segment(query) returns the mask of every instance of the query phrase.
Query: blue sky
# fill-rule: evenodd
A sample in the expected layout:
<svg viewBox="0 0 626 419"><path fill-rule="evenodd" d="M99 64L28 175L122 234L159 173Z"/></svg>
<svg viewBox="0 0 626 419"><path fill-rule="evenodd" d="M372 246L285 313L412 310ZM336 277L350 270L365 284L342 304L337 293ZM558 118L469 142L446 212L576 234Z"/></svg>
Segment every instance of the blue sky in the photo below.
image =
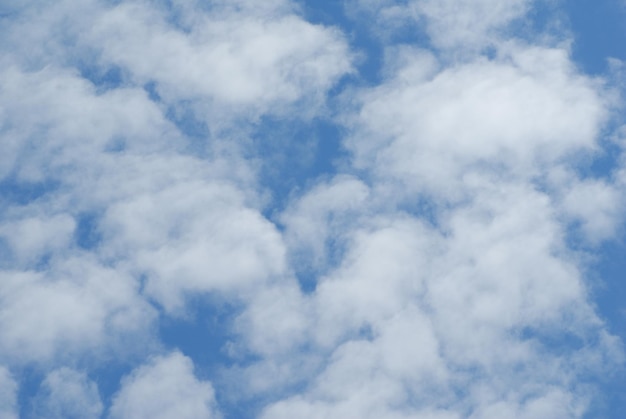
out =
<svg viewBox="0 0 626 419"><path fill-rule="evenodd" d="M621 418L626 406L624 273L626 189L624 97L626 77L626 4L618 0L423 0L267 1L242 0L8 1L0 4L0 336L0 417L5 418L421 418L452 419Z"/></svg>

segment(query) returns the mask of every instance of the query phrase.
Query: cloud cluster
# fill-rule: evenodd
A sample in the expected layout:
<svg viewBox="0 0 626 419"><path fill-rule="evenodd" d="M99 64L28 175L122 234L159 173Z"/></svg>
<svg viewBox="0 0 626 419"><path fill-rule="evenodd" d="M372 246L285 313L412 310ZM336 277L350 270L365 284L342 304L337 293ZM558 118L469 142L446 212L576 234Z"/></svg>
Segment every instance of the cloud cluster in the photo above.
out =
<svg viewBox="0 0 626 419"><path fill-rule="evenodd" d="M163 351L157 334L159 315L186 315L186 298L213 292L228 301L246 300L257 289L286 275L285 247L276 227L261 214L263 206L254 168L239 151L245 144L235 120L253 126L262 115L283 114L306 107L309 117L324 103L324 92L352 67L347 45L338 30L309 24L285 1L259 6L253 2L193 3L122 2L88 1L77 5L75 1L42 2L7 4L2 25L1 132L4 149L0 163L0 177L7 199L2 200L0 230L3 251L0 293L0 361L13 370L34 365L45 373L36 403L39 414L98 418L104 411L97 386L83 372L114 361L132 367L137 360ZM215 417L212 388L193 378L191 360L179 354L155 359L126 378L109 411L115 417L154 417L154 408L164 417L181 417L180 406L188 406L188 417ZM188 108L195 124L208 126L209 133L198 146L181 116ZM2 385L7 412L26 408L14 404L15 384L8 371ZM163 401L164 406L147 405L146 395ZM162 376L172 381L169 386L155 387Z"/></svg>
<svg viewBox="0 0 626 419"><path fill-rule="evenodd" d="M615 92L600 80L581 75L562 46L533 46L518 40L501 41L493 57L477 54L449 64L448 52L455 42L479 42L464 35L467 26L450 23L443 3L415 2L402 7L415 7L424 15L434 41L443 51L430 51L404 46L390 46L384 82L353 94L343 120L349 133L344 143L350 152L354 173L367 173L362 181L342 175L317 186L292 203L283 216L292 264L307 265L318 275L313 292L301 296L298 304L274 304L263 313L256 305L243 319L251 346L266 358L247 372L254 376L273 377L281 397L263 411L262 417L381 417L398 418L581 417L589 407L588 384L580 379L591 371L605 371L622 362L621 342L607 332L591 301L584 258L570 245L570 235L580 224L580 240L591 246L613 235L622 220L623 198L618 180L584 178L577 169L599 150L602 132L617 104ZM486 1L460 4L456 19L483 14ZM512 19L496 7L485 25L496 27ZM273 328L274 322L254 322L271 314L272 318L291 318L289 330ZM292 334L289 349L273 333ZM264 381L257 391L273 386ZM487 36L480 27L472 34Z"/></svg>
<svg viewBox="0 0 626 419"><path fill-rule="evenodd" d="M294 102L303 101L309 106L316 106L336 80L350 68L350 60L346 45L338 31L310 24L301 18L288 12L289 3L280 1L261 6L244 1L231 3L215 2L209 6L209 13L197 13L200 3L195 6L176 4L174 9L177 15L176 25L167 24L171 11L159 11L146 2L129 2L100 15L88 39L100 48L100 58L103 63L120 67L128 72L133 81L140 84L156 83L156 92L166 102L185 100L202 102L199 106L213 125L218 124L218 117L228 117L234 110L239 117L257 118L271 109L277 111Z"/></svg>
<svg viewBox="0 0 626 419"><path fill-rule="evenodd" d="M215 410L214 392L211 385L194 378L192 361L180 353L174 353L153 359L147 364L136 369L131 375L123 380L121 389L114 399L111 408L111 418L175 418L197 418L208 419L220 417Z"/></svg>
<svg viewBox="0 0 626 419"><path fill-rule="evenodd" d="M32 1L0 5L0 193L0 413L6 416L146 418L229 418L229 405L250 406L247 415L265 418L581 418L594 404L593 380L622 362L621 341L610 333L593 306L582 247L590 252L619 229L624 202L621 176L588 177L579 169L602 150L602 137L621 100L609 82L580 73L563 45L534 45L515 37L511 26L531 9L533 1L362 1L345 3L380 14L382 21L422 26L430 38L427 46L386 44L381 83L331 92L342 78L354 72L352 51L341 29L308 22L296 3L285 0L259 1ZM320 179L309 179L279 207L261 171L273 164L254 141L272 139L263 118L308 123L331 109L347 156L336 171ZM158 332L163 318L198 323L193 306L234 306L228 314L228 340L218 343L230 363L210 370L176 348L166 349ZM36 368L42 378L28 406L17 405L24 368ZM123 366L117 390L105 395L96 374L108 365Z"/></svg>

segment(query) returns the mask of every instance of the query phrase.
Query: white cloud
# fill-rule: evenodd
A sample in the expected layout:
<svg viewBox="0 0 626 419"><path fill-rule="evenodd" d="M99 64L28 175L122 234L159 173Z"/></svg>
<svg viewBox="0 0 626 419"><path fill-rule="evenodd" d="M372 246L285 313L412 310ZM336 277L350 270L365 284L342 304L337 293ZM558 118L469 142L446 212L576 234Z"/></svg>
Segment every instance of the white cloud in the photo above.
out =
<svg viewBox="0 0 626 419"><path fill-rule="evenodd" d="M241 192L229 185L203 181L199 177L177 182L158 191L140 194L111 206L104 217L103 224L107 241L104 252L112 251L116 260L128 258L134 269L148 274L145 292L170 310L180 309L184 292L234 291L244 292L282 274L285 268L284 251L280 236L273 225L263 218L256 210L246 207Z"/></svg>
<svg viewBox="0 0 626 419"><path fill-rule="evenodd" d="M480 59L433 73L431 62L423 60L423 54L417 55L415 60L398 69L398 74L384 84L362 94L361 101L363 105L353 125L355 131L348 143L355 156L355 164L359 167L367 167L377 174L400 179L414 192L427 192L448 199L463 188L461 178L467 170L500 170L502 174L533 178L563 158L572 157L577 153L593 151L600 128L607 117L612 98L604 92L598 83L576 73L565 50L538 48L513 47L509 54L495 61Z"/></svg>
<svg viewBox="0 0 626 419"><path fill-rule="evenodd" d="M530 8L534 0L512 0L505 2L494 0L445 0L441 1L433 0L416 0L409 3L417 12L418 16L425 18L428 32L435 45L446 48L456 47L461 48L483 47L490 44L495 35L515 19L523 17Z"/></svg>
<svg viewBox="0 0 626 419"><path fill-rule="evenodd" d="M537 1L531 0L511 0L504 2L496 0L405 0L401 1L387 0L382 1L364 0L357 0L349 4L371 14L370 19L376 19L381 27L386 33L417 26L424 30L435 47L446 52L451 52L458 57L468 56L487 47L493 46L508 38L507 33L508 25L517 20L523 18Z"/></svg>
<svg viewBox="0 0 626 419"><path fill-rule="evenodd" d="M139 283L123 273L100 265L88 256L51 261L45 271L0 271L0 297L2 304L0 311L0 353L3 358L19 363L57 362L60 358L66 360L87 356L94 358L114 354L122 357L151 345L150 328L155 318L155 311L138 294Z"/></svg>
<svg viewBox="0 0 626 419"><path fill-rule="evenodd" d="M14 172L18 180L32 182L85 182L85 177L102 176L102 164L115 157L109 152L117 140L121 142L122 150L137 153L151 153L182 148L174 142L180 139L173 127L164 117L158 107L148 99L147 94L140 88L121 88L100 95L90 82L77 75L75 70L51 66L38 71L26 72L12 66L2 72L2 89L0 96L3 106L4 128L2 133L7 142L8 152L2 156L0 167L2 178ZM74 179L78 172L83 179Z"/></svg>
<svg viewBox="0 0 626 419"><path fill-rule="evenodd" d="M617 98L602 81L579 74L564 47L533 47L506 37L506 25L525 14L531 1L418 1L372 4L389 23L407 19L423 24L438 52L387 46L383 81L377 86L345 91L337 119L345 123L346 170L291 198L278 218L282 231L263 215L266 207L248 134L264 114L295 120L319 113L330 88L351 69L351 51L339 30L308 23L290 1L172 1L172 10L155 1L84 2L79 14L75 2L6 4L19 17L1 28L0 129L4 147L0 160L0 177L20 187L41 185L42 196L3 204L0 234L8 254L0 273L0 359L8 365L38 364L51 369L42 386L39 405L62 417L80 408L83 416L99 416L104 406L87 374L58 367L71 359L95 364L113 354L124 362L128 353L153 354L157 313L150 300L163 308L163 316L186 314L188 298L210 294L219 301L239 304L233 340L225 347L240 364L224 375L239 388L224 388L230 401L262 396L261 417L482 418L581 417L588 404L583 379L619 363L622 350L593 310L584 276L585 266L567 246L568 226L577 222L590 244L607 239L618 224L623 197L613 180L584 179L576 171L579 155L593 153ZM212 384L195 376L192 360L177 352L147 360L124 379L110 409L111 417L219 417ZM16 384L6 369L1 369L0 390L8 414L16 409ZM81 219L88 214L97 240L88 248L79 244ZM177 118L186 111L207 133L193 139ZM119 71L119 79L103 86L94 81L108 71ZM297 286L296 275L310 275L311 289L305 293ZM492 43L498 43L493 59L473 54ZM464 49L462 60L448 59L456 53Z"/></svg>
<svg viewBox="0 0 626 419"><path fill-rule="evenodd" d="M0 365L0 414L3 418L10 419L18 419L17 411L18 407L17 400L17 394L18 386L11 374L6 367Z"/></svg>
<svg viewBox="0 0 626 419"><path fill-rule="evenodd" d="M165 356L153 358L149 363L138 368L123 380L121 389L114 399L110 411L110 418L193 419L207 419L221 417L216 409L213 389L210 383L199 380L194 376L192 360L177 352Z"/></svg>
<svg viewBox="0 0 626 419"><path fill-rule="evenodd" d="M264 3L263 7L245 2L217 5L208 12L197 4L177 5L190 26L187 31L167 20L167 12L142 1L108 7L98 2L84 3L86 14L75 20L72 2L23 5L22 15L3 28L7 38L15 41L1 47L46 43L50 47L26 58L18 49L5 52L1 96L5 152L0 159L0 176L14 176L18 188L27 183L52 183L41 199L8 208L0 231L12 253L12 260L3 273L2 300L6 302L0 311L3 356L23 363L77 355L94 350L115 350L123 335L149 340L155 312L140 293L158 302L170 312L184 312L185 296L200 292L224 292L238 299L285 274L285 249L277 229L261 215L253 171L238 154L220 157L217 150L208 160L189 155L187 140L167 118L167 109L151 101L142 84L153 81L165 101L202 99L216 110L236 107L220 115L249 116L242 108L253 107L255 117L304 98L319 103L324 91L351 67L346 45L339 31L309 24L294 13L287 3ZM102 91L72 68L85 60L101 72L111 65L122 65L124 84ZM77 223L84 213L95 214L93 226L99 238L93 249L81 250L76 247ZM77 40L70 51L66 39Z"/></svg>
<svg viewBox="0 0 626 419"><path fill-rule="evenodd" d="M211 130L229 118L250 118L247 108L254 108L252 119L302 99L320 104L326 90L351 68L347 45L338 31L310 24L293 13L293 8L283 1L259 6L246 1L235 4L216 3L207 9L198 4L176 5L187 29L174 25L166 10L144 2L129 2L108 8L94 3L86 6L93 12L83 17L91 24L67 27L66 37L78 36L75 53L102 70L118 64L126 80L123 85L103 92L65 65L77 63L67 57L51 54L44 58L55 63L37 71L23 71L19 53L6 70L2 101L13 105L6 108L8 152L2 162L3 174L16 173L18 182L58 182L61 190L32 211L39 217L67 217L68 205L75 218L83 212L103 214L103 220L95 220L103 241L100 256L135 275L149 275L146 292L170 310L181 307L184 292L239 289L282 275L285 251L275 228L261 216L252 165L238 156L238 138L205 139L208 158L191 157L187 147L191 142L167 120L167 107L181 100L210 104L211 111L196 117L212 121ZM61 2L47 15L29 10L50 31L55 31L70 5ZM166 105L154 104L143 90L143 83L154 82ZM36 248L24 237L12 240L16 255ZM7 229L7 234L42 221L16 218ZM6 30L12 34L23 31L28 23L18 20ZM101 55L99 61L93 62L96 53ZM48 42L60 42L54 35Z"/></svg>
<svg viewBox="0 0 626 419"><path fill-rule="evenodd" d="M488 395L484 394L485 398L484 405L471 414L470 419L485 419L495 417L508 417L518 419L545 418L549 419L564 418L575 418L582 417L587 406L587 400L582 394L575 397L556 388L547 387L540 390L540 393L533 395L529 399L524 401L517 399L518 395L512 397L506 401L492 397L490 400Z"/></svg>
<svg viewBox="0 0 626 419"><path fill-rule="evenodd" d="M66 214L61 214L53 216L41 215L35 215L29 218L25 217L22 210L22 216L15 220L7 219L0 226L0 235L7 243L12 252L12 260L15 264L27 267L37 264L41 258L60 250L64 250L72 242L75 225L74 219Z"/></svg>
<svg viewBox="0 0 626 419"><path fill-rule="evenodd" d="M422 267L422 262L436 253L437 243L430 240L430 232L417 221L402 218L392 219L373 220L371 227L351 232L350 244L340 266L321 280L316 291L319 328L315 332L316 339L323 345L332 347L340 342L336 341L367 326L376 328L379 323L391 317L398 311L406 307L410 300L418 298L423 291L423 280L426 273Z"/></svg>
<svg viewBox="0 0 626 419"><path fill-rule="evenodd" d="M250 302L245 312L237 320L237 329L248 339L246 349L251 349L257 353L267 356L274 356L278 354L287 355L299 351L299 345L306 341L312 325L311 313L308 309L309 301L302 295L294 280L292 283L281 283L280 286L266 287L257 294ZM262 330L262 333L254 333Z"/></svg>
<svg viewBox="0 0 626 419"><path fill-rule="evenodd" d="M620 345L607 335L588 298L580 267L565 246L563 227L549 197L525 184L497 183L490 179L482 179L476 200L448 211L436 230L404 213L367 218L341 232L349 237L346 252L340 265L318 281L316 291L307 297L290 296L291 305L274 298L258 304L271 309L272 319L288 319L297 327L275 328L282 323L264 316L257 305L249 315L260 320L245 331L263 360L249 369L249 382L264 380L263 386L247 390L283 394L285 382L306 383L304 391L282 397L265 408L263 418L279 418L294 415L301 417L444 417L487 417L500 411L519 419L543 414L547 417L580 417L587 407L586 387L578 384L578 377L591 371L599 373L620 362ZM261 343L266 334L271 343L275 333L305 352L268 351Z"/></svg>
<svg viewBox="0 0 626 419"><path fill-rule="evenodd" d="M580 379L591 371L599 374L622 362L621 347L606 331L591 302L584 276L586 266L566 244L571 220L579 220L590 244L606 239L619 221L620 196L614 184L579 177L575 168L598 149L601 132L615 105L615 94L600 81L578 73L566 50L501 41L497 58L467 57L460 63L448 65L427 52L408 48L393 48L384 83L356 94L357 111L347 110L346 125L351 131L346 142L358 171L365 171L369 186L342 176L317 186L291 204L283 216L290 248L308 252L313 264L325 265L314 291L294 305L273 305L275 318L307 318L299 327L283 330L305 352L291 357L283 352L262 352L266 357L247 371L258 376L272 370L288 370L303 391L285 392L283 376L275 374L276 402L267 406L262 417L441 417L581 417L588 407L587 389ZM254 343L271 330L271 322L257 322L246 330ZM315 367L294 368L292 362L304 358ZM501 16L489 23L495 28L511 19ZM326 262L326 251L340 256L338 261ZM556 180L559 170L570 174ZM303 341L300 327L308 330Z"/></svg>
<svg viewBox="0 0 626 419"><path fill-rule="evenodd" d="M164 14L144 2L129 2L118 6L104 14L95 24L88 40L102 50L102 62L119 65L130 73L134 81L139 83L156 82L158 92L166 102L202 99L217 106L209 106L202 116L210 119L214 124L234 110L238 112L250 112L254 118L270 110L279 110L287 104L304 99L309 106L318 104L324 99L321 95L351 68L347 46L340 32L308 23L283 6L286 2L270 2L262 6L242 1L235 4L219 2L210 6L211 13L204 13L198 8L182 11L188 27L183 31L166 23Z"/></svg>
<svg viewBox="0 0 626 419"><path fill-rule="evenodd" d="M359 179L347 176L340 176L328 183L318 185L292 204L281 216L281 221L286 227L285 239L294 259L293 263L302 267L309 265L314 268L322 268L328 265L331 252L337 254L339 246L335 246L332 250L327 247L329 240L339 240L335 233L342 231L345 225L355 222L354 216L359 214L369 195L369 188Z"/></svg>
<svg viewBox="0 0 626 419"><path fill-rule="evenodd" d="M622 212L625 198L618 185L598 180L586 180L572 184L566 191L561 201L566 215L572 218L574 222L579 222L583 234L594 244L606 239L614 237L620 225L623 221Z"/></svg>
<svg viewBox="0 0 626 419"><path fill-rule="evenodd" d="M34 412L35 417L48 418L82 418L86 419L95 418L101 418L103 407L96 383L92 381L83 373L67 368L62 368L50 372L43 381L38 395L35 401Z"/></svg>

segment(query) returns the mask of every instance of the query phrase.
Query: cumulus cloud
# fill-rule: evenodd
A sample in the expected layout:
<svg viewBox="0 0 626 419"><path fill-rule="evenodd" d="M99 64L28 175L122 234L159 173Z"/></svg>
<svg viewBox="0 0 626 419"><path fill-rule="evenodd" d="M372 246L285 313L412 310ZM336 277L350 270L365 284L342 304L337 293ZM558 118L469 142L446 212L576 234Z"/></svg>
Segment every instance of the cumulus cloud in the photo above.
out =
<svg viewBox="0 0 626 419"><path fill-rule="evenodd" d="M444 48L457 47L463 48L482 47L488 46L492 39L510 23L517 18L523 17L529 9L533 2L532 0L513 0L505 3L491 0L467 1L453 1L417 0L409 3L409 7L417 11L419 17L423 17L429 34L435 44Z"/></svg>
<svg viewBox="0 0 626 419"><path fill-rule="evenodd" d="M214 116L225 117L234 110L256 118L269 110L279 111L287 104L303 99L310 106L315 106L324 98L320 95L334 84L351 66L347 46L340 32L311 24L290 12L288 2L269 2L261 6L242 1L233 3L215 2L209 6L211 13L197 13L199 7L180 6L181 28L171 26L166 20L166 15L145 2L131 2L122 4L102 15L95 23L89 39L101 49L101 61L106 64L119 66L132 75L133 81L142 84L154 81L158 93L165 102L204 99L202 117L210 118L215 126L219 120Z"/></svg>
<svg viewBox="0 0 626 419"><path fill-rule="evenodd" d="M101 223L104 241L101 251L108 257L118 261L125 260L131 271L146 275L145 292L169 310L180 309L186 292L241 291L281 275L285 267L283 245L275 227L260 215L257 209L247 206L245 193L229 182L218 181L205 171L201 162L185 159L179 160L180 172L169 172L177 167L176 159L165 159L144 167L139 166L139 175L149 182L156 180L154 170L166 170L160 184L111 204L103 215Z"/></svg>
<svg viewBox="0 0 626 419"><path fill-rule="evenodd" d="M44 376L32 403L34 415L58 417L215 418L228 415L228 404L240 404L259 417L400 418L581 418L593 403L588 381L623 362L621 342L609 333L593 304L585 261L571 243L573 234L589 250L613 237L622 221L623 185L619 172L603 178L585 175L579 168L603 148L602 137L621 100L608 81L582 74L563 45L532 45L513 36L512 25L536 3L531 1L357 1L360 7L380 14L383 25L421 25L430 39L423 45L395 45L386 37L380 82L331 91L353 68L354 53L341 29L308 22L295 1L122 1L33 1L0 5L0 193L0 362L0 411L8 417L29 413L16 403L20 378L8 372L35 366ZM264 118L296 123L331 113L345 156L339 168L319 179L307 179L278 206L262 171L273 163L256 141L273 141ZM227 338L200 349L206 353L217 346L230 363L206 368L181 348L165 349L158 332L163 317L193 322L196 307L209 309L227 306ZM94 373L113 359L129 369L112 398L100 393Z"/></svg>
<svg viewBox="0 0 626 419"><path fill-rule="evenodd" d="M595 316L575 262L567 256L560 227L552 213L548 198L521 186L511 190L492 191L481 196L481 201L451 212L441 232L406 215L392 214L385 220L377 219L369 229L348 232L352 237L341 266L320 280L308 303L284 310L284 317L295 318L298 311L316 320L306 322L308 342L299 346L316 348L311 358L324 353L326 360L315 369L292 369L292 374L309 375L307 390L268 407L263 417L284 417L295 412L304 417L490 417L488 412L507 411L517 417L531 417L533 411L547 411L554 417L578 417L585 407L584 388L577 388L575 376L585 370L599 368L594 353L606 354L608 364L619 361L619 345L603 331L602 322ZM592 353L584 354L571 341L594 346ZM543 339L549 336L559 342L557 351ZM274 362L290 363L278 354ZM287 331L297 343L297 330ZM267 326L260 323L259 335L263 335Z"/></svg>
<svg viewBox="0 0 626 419"><path fill-rule="evenodd" d="M354 123L355 131L347 145L353 150L357 167L367 167L382 175L404 180L411 189L449 197L463 187L463 174L469 170L501 171L508 175L534 177L564 157L575 157L576 152L593 151L598 134L609 110L608 97L592 80L576 73L564 49L515 47L499 60L490 60L480 57L474 61L438 71L428 53L416 51L413 60L405 64L384 84L362 94L362 106Z"/></svg>
<svg viewBox="0 0 626 419"><path fill-rule="evenodd" d="M211 113L196 116L217 123L213 112L229 118L254 118L303 99L321 103L322 93L351 68L346 44L338 31L310 24L296 15L288 3L276 2L259 7L244 1L237 5L216 3L207 9L198 4L178 4L171 10L145 2L130 2L114 5L94 1L83 4L86 13L78 20L71 18L72 2L25 4L11 9L20 15L2 30L15 44L4 42L3 104L3 132L6 148L0 165L4 179L18 191L37 184L44 194L19 205L9 205L1 232L11 253L6 266L8 278L31 278L5 284L5 332L15 338L5 342L9 346L30 338L18 331L30 316L48 316L53 312L23 313L39 294L54 307L59 297L73 301L72 294L92 293L83 285L99 282L93 269L110 270L120 292L113 306L100 301L106 294L95 293L89 305L76 298L76 304L93 314L56 322L40 338L49 343L33 345L33 350L42 356L51 353L56 334L69 336L82 329L68 325L84 321L85 331L75 334L93 346L110 313L129 302L134 311L146 304L137 293L145 277L145 294L170 311L180 310L187 292L240 290L283 273L285 252L277 231L261 214L250 165L236 155L220 158L216 149L209 158L189 154L189 141L171 119L168 108L184 100L210 104ZM44 40L52 47L29 58L9 47ZM80 249L80 222L86 217L92 218L89 234L97 237L88 253ZM68 264L89 266L87 277L74 279L56 271L54 267ZM120 68L120 85L98 85L97 78L112 68ZM144 87L152 82L159 97L156 103ZM150 315L137 315L132 318L145 326ZM174 13L179 15L179 23L167 18ZM54 312L64 312L62 303ZM108 268L91 268L101 263ZM254 109L252 117L244 108Z"/></svg>
<svg viewBox="0 0 626 419"><path fill-rule="evenodd" d="M134 370L130 376L123 379L121 389L114 399L110 412L110 418L157 418L161 419L178 418L198 418L207 419L220 417L215 407L214 392L210 383L199 380L194 376L192 360L177 352L168 355L154 358L148 363Z"/></svg>
<svg viewBox="0 0 626 419"><path fill-rule="evenodd" d="M229 301L250 298L262 288L288 275L285 246L277 228L261 214L264 204L256 177L256 168L240 151L249 145L247 131L232 133L233 121L253 126L263 115L301 112L288 118L310 118L323 106L326 91L351 69L351 56L341 31L305 21L291 2L173 2L169 5L138 1L115 3L97 1L52 3L35 1L2 4L2 19L0 112L3 149L0 165L2 188L12 194L2 201L0 231L3 252L0 292L0 358L12 365L50 368L37 397L37 409L61 416L99 417L104 409L95 386L83 373L57 367L71 362L94 367L115 358L118 363L131 363L157 349L158 313L184 315L187 298L212 292ZM170 411L157 407L157 413L174 417L215 417L212 386L194 378L191 361L178 353L154 360L134 372L124 383L110 411L118 417L155 416L143 396L161 399ZM189 109L194 124L208 126L202 139L190 136L180 118ZM13 383L6 375L6 412L16 410ZM154 377L173 380L163 388L150 388Z"/></svg>
<svg viewBox="0 0 626 419"><path fill-rule="evenodd" d="M624 196L620 192L619 184L597 180L582 180L563 187L563 196L558 200L567 219L578 225L582 234L590 243L595 244L607 239L615 237L623 221L621 215L624 205Z"/></svg>
<svg viewBox="0 0 626 419"><path fill-rule="evenodd" d="M4 270L0 273L0 300L2 304L0 311L0 357L19 363L42 362L54 362L60 359L70 360L75 357L109 356L114 354L124 356L150 346L150 327L155 318L155 310L138 293L138 283L128 276L99 264L90 257L74 257L52 263L40 271L30 270L26 271Z"/></svg>
<svg viewBox="0 0 626 419"><path fill-rule="evenodd" d="M73 218L65 214L61 214L50 216L46 214L33 214L30 218L22 216L12 220L7 218L0 229L0 234L12 251L12 258L15 263L24 266L31 266L38 263L41 259L47 255L66 248L73 239L73 235L75 228L75 222Z"/></svg>
<svg viewBox="0 0 626 419"><path fill-rule="evenodd" d="M66 368L51 371L44 380L34 405L34 416L45 418L101 418L103 407L98 390L97 385L83 373Z"/></svg>
<svg viewBox="0 0 626 419"><path fill-rule="evenodd" d="M601 371L621 362L621 346L595 314L584 278L585 265L567 245L571 220L579 220L584 234L592 244L609 237L620 221L618 185L578 177L576 169L582 157L598 150L601 132L615 105L615 94L600 81L579 73L564 48L501 42L495 58L475 55L449 65L432 52L402 47L390 49L385 82L356 93L356 109L344 118L350 131L345 144L352 153L353 166L370 174L358 193L352 195L344 177L319 185L297 201L283 214L288 238L306 237L301 240L313 265L325 253L340 254L340 262L317 277L314 289L297 307L283 306L285 318L309 317L304 343L297 328L288 330L296 346L304 348L315 368L298 369L280 352L251 370L259 374L281 365L300 377L306 388L281 398L264 410L263 418L286 417L295 413L303 417L518 417L582 417L589 403L581 376L592 370ZM411 5L445 28L444 8L422 1ZM452 37L458 31L460 39L437 38L436 24L429 34L445 49L461 39L463 29L439 29ZM523 13L496 14L484 24L495 29ZM482 14L488 2L462 3L458 14ZM256 324L250 331L255 343L269 325ZM275 376L277 389L285 383L280 376ZM474 35L486 36L480 25ZM351 203L342 206L336 195ZM599 199L584 199L593 192Z"/></svg>
<svg viewBox="0 0 626 419"><path fill-rule="evenodd" d="M336 234L343 230L344 226L354 221L350 216L356 216L363 207L370 192L366 184L356 178L347 176L341 176L334 179L328 184L320 184L301 198L295 201L281 216L281 221L286 227L286 239L294 259L294 265L319 269L329 265L332 255L327 246L328 240L336 240L338 245L340 241ZM337 254L339 245L331 252Z"/></svg>

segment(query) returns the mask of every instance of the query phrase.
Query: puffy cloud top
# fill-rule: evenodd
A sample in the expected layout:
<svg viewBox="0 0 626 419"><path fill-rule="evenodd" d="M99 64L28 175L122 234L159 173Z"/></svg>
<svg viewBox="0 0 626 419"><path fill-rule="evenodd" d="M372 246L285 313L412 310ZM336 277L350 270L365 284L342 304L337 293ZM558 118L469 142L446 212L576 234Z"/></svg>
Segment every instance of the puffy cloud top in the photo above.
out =
<svg viewBox="0 0 626 419"><path fill-rule="evenodd" d="M0 327L0 417L163 418L259 417L264 418L578 418L601 412L602 377L623 365L622 339L603 317L591 263L622 233L625 172L619 139L621 97L617 79L582 73L566 43L521 33L538 1L345 1L341 10L324 5L286 0L257 1L35 0L0 4ZM604 154L613 166L600 172L596 166ZM381 66L375 77L367 74L367 63ZM308 163L290 150L307 149ZM271 151L283 147L280 163Z"/></svg>

